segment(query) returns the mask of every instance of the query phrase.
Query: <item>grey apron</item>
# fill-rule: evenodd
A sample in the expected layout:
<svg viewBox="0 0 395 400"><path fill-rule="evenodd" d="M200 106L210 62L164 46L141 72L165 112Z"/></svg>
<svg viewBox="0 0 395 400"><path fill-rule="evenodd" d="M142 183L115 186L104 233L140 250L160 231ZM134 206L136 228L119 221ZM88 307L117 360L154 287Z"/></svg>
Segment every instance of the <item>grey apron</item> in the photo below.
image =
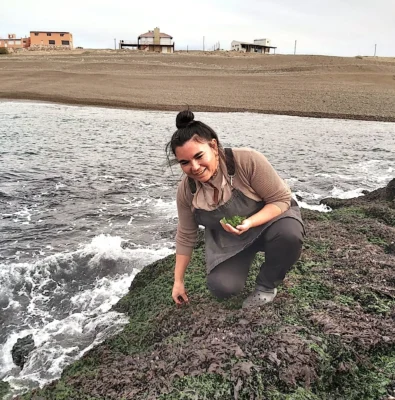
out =
<svg viewBox="0 0 395 400"><path fill-rule="evenodd" d="M205 227L205 253L207 273L210 273L216 266L234 256L249 246L269 227L275 222L284 218L292 218L298 220L303 225L300 210L295 200L292 199L290 208L285 212L264 224L250 229L246 232L240 235L235 235L224 230L219 221L224 217L232 217L237 215L248 217L256 213L264 207L265 201L258 202L245 196L241 191L232 187L232 194L230 199L225 203L214 210L210 211L199 209L195 209L194 213L197 223Z"/></svg>

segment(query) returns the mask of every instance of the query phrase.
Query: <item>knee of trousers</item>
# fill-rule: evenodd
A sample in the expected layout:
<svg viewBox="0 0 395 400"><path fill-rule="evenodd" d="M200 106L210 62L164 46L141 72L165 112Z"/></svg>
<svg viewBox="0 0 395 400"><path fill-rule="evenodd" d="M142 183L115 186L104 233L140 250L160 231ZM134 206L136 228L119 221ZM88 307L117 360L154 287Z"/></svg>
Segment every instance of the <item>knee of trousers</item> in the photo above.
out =
<svg viewBox="0 0 395 400"><path fill-rule="evenodd" d="M207 286L210 291L212 295L219 299L225 299L237 294L241 292L244 286L244 282L242 282L235 280L230 277L223 276L221 277L214 274L209 274L207 277Z"/></svg>
<svg viewBox="0 0 395 400"><path fill-rule="evenodd" d="M298 221L294 220L290 223L285 219L278 222L276 229L274 240L281 242L281 244L297 249L302 247L304 236L302 225Z"/></svg>

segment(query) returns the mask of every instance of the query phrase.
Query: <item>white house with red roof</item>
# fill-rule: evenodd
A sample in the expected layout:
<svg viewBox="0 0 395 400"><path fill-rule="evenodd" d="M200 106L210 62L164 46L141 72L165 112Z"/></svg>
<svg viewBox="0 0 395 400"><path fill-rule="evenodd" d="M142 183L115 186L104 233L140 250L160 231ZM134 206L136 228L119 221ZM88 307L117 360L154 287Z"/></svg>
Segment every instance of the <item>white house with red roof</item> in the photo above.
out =
<svg viewBox="0 0 395 400"><path fill-rule="evenodd" d="M119 44L119 49L126 48L133 48L149 52L173 53L175 44L174 44L172 36L162 32L160 30L157 26L153 31L149 31L143 34L139 35L137 43L133 43L128 41L121 40Z"/></svg>

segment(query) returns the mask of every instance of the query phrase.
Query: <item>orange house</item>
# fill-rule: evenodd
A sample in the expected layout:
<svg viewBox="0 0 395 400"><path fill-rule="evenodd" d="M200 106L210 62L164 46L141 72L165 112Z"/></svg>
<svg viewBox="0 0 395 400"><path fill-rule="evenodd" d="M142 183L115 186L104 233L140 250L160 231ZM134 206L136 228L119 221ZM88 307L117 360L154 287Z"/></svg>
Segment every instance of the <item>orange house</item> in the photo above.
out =
<svg viewBox="0 0 395 400"><path fill-rule="evenodd" d="M30 45L30 38L17 38L15 34L8 34L8 38L0 38L0 47L10 48L15 49L28 48Z"/></svg>
<svg viewBox="0 0 395 400"><path fill-rule="evenodd" d="M73 49L73 38L71 33L67 32L60 32L38 31L30 31L30 48L62 48Z"/></svg>

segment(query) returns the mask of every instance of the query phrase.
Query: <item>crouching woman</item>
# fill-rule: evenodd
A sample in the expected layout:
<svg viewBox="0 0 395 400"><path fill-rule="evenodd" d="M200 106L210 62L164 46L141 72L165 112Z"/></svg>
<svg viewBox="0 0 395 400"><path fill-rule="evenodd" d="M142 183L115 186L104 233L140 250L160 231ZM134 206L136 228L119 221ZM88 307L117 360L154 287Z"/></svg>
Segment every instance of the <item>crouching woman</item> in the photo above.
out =
<svg viewBox="0 0 395 400"><path fill-rule="evenodd" d="M178 225L176 239L176 258L172 296L177 305L189 301L184 284L184 276L196 242L198 226L202 224L205 228L205 247L208 288L215 297L223 299L237 294L243 289L256 252L265 252L265 262L261 265L254 292L247 297L243 303L243 307L260 306L273 300L277 293L277 288L287 273L300 256L304 234L304 229L299 207L292 198L290 190L262 153L248 148L223 148L215 131L203 122L194 120L194 114L189 110L178 113L176 120L177 129L166 147L167 156L173 154L185 174L178 187L177 194ZM233 226L222 219L236 216L246 217L238 225Z"/></svg>

